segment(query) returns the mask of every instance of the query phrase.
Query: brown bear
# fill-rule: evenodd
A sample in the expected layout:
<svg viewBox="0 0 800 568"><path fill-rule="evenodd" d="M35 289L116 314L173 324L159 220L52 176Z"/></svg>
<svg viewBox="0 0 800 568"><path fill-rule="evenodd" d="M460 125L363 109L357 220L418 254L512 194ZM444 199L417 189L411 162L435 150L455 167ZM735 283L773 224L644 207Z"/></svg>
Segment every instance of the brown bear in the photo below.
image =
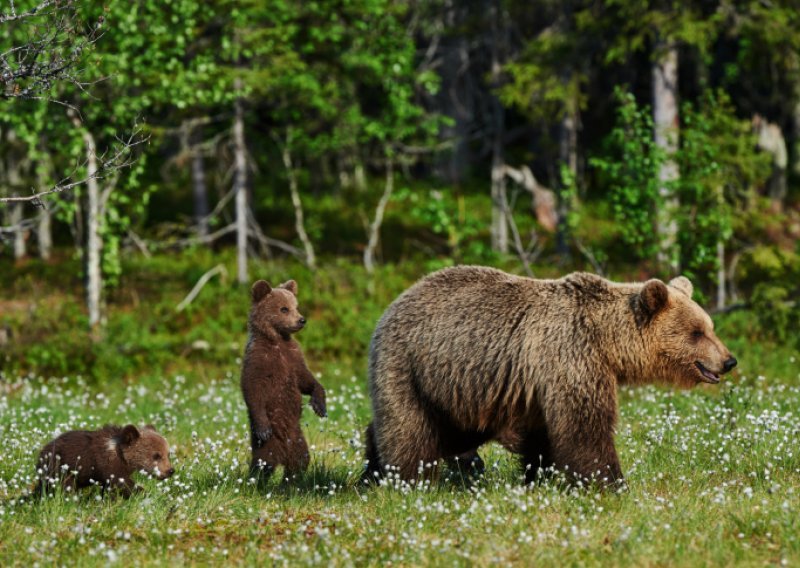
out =
<svg viewBox="0 0 800 568"><path fill-rule="evenodd" d="M576 479L594 478L607 484L623 478L614 444L618 385L660 381L688 388L701 382L714 384L737 363L714 333L712 319L691 298L694 287L684 276L673 279L668 285L655 279L642 283L614 283L593 274L575 273L553 281L514 276L488 267L460 266L437 271L418 282L393 302L380 319L372 338L369 355L369 382L374 417L367 431L366 478L377 476L388 466L396 468L403 479L413 479L439 459L478 457L473 449L493 439L523 458L527 482L534 480L542 469L552 466Z"/></svg>
<svg viewBox="0 0 800 568"><path fill-rule="evenodd" d="M252 304L248 321L249 337L244 356L241 377L241 386L249 417L252 454L251 473L267 478L277 465L283 465L290 475L306 469L309 462L309 450L300 426L303 394L310 395L311 407L321 417L326 416L325 390L308 369L299 345L291 336L305 327L306 319L297 311L297 283L293 279L274 289L264 280L259 280L251 287Z"/></svg>
<svg viewBox="0 0 800 568"><path fill-rule="evenodd" d="M174 473L169 457L169 444L150 424L140 429L131 424L122 427L109 424L97 431L69 431L59 436L44 446L40 453L37 466L40 479L33 493L42 494L59 482L67 491L95 485L102 487L104 492L109 489L117 490L126 496L141 488L131 478L133 473L143 471L160 479L166 479Z"/></svg>

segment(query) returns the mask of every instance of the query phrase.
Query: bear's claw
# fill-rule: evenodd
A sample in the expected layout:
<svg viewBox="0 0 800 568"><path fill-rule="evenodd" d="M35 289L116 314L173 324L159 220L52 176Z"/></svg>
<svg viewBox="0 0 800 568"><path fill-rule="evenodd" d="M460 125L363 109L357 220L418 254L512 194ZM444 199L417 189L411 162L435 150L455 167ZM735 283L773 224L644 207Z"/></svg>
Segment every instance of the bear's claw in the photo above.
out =
<svg viewBox="0 0 800 568"><path fill-rule="evenodd" d="M260 430L255 430L254 435L258 443L259 447L269 439L272 435L272 430L269 426L265 428Z"/></svg>
<svg viewBox="0 0 800 568"><path fill-rule="evenodd" d="M320 417L327 417L327 414L325 402L314 399L311 399L311 406L315 413Z"/></svg>

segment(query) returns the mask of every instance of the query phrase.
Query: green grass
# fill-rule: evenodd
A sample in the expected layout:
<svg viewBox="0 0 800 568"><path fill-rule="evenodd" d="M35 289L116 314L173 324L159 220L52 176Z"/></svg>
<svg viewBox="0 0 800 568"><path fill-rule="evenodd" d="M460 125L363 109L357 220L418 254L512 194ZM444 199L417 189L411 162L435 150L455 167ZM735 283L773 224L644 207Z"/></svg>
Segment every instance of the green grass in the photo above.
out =
<svg viewBox="0 0 800 568"><path fill-rule="evenodd" d="M5 284L0 302L36 301L38 320L27 309L2 312L16 332L0 378L0 565L64 564L85 566L244 563L367 565L486 565L497 562L525 565L797 565L800 560L800 369L795 351L762 340L751 315L742 311L717 320L718 330L740 360L740 369L720 386L678 391L651 387L622 391L617 443L629 490L621 494L564 489L552 482L524 488L515 458L494 444L481 449L488 472L474 484L455 477L417 487L391 482L381 487L360 486L363 434L370 413L365 374L365 347L375 319L392 298L428 267L407 265L386 268L372 281L348 264L330 264L314 276L293 264L255 265L253 275L279 280L294 276L300 283L300 297L312 324L298 336L328 392L329 419L322 420L304 409L304 429L312 449L312 466L305 475L288 481L278 475L262 486L250 482L246 415L238 386L238 361L244 337L247 292L227 282L211 283L187 312L176 316L173 309L201 273L226 258L199 254L190 260L168 257L133 261L122 287L111 297L108 338L102 348L86 346L80 327L79 288L31 265ZM62 495L39 502L16 501L33 483L35 453L55 433L76 428L96 428L108 421L154 423L171 441L177 475L164 482L141 479L146 491L129 499L100 498L99 494ZM43 372L24 358L25 348L45 342L55 358L62 357L64 373ZM212 344L208 350L192 350L191 343L202 338ZM63 354L58 337L74 350Z"/></svg>

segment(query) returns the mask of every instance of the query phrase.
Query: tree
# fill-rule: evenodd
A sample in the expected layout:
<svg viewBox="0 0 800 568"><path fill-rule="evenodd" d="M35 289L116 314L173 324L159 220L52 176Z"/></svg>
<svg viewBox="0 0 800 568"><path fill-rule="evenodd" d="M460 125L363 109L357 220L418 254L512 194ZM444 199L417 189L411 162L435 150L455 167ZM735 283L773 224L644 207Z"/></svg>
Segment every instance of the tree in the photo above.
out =
<svg viewBox="0 0 800 568"><path fill-rule="evenodd" d="M577 183L579 178L578 133L581 122L581 113L587 103L586 85L593 79L592 71L598 64L598 35L593 26L591 3L582 2L543 2L532 23L524 28L530 34L516 57L505 66L510 81L499 90L502 99L505 103L518 109L546 133L554 127L557 133L555 143L550 144L549 159L566 167L570 178ZM572 197L559 175L551 181L559 188L557 245L561 256L568 256L567 219ZM527 5L521 4L516 8L524 19ZM561 168L555 167L554 172L560 172Z"/></svg>
<svg viewBox="0 0 800 568"><path fill-rule="evenodd" d="M704 56L712 46L719 31L720 15L718 11L704 12L706 6L701 2L676 2L672 0L610 0L598 24L613 36L606 54L606 62L629 62L631 55L643 51L649 54L651 69L653 137L664 158L658 169L659 189L662 205L659 209L656 229L660 243L657 252L659 263L663 270L674 274L678 271L677 224L675 217L679 205L672 189L679 177L675 155L678 149L680 137L678 87L679 47L692 48Z"/></svg>

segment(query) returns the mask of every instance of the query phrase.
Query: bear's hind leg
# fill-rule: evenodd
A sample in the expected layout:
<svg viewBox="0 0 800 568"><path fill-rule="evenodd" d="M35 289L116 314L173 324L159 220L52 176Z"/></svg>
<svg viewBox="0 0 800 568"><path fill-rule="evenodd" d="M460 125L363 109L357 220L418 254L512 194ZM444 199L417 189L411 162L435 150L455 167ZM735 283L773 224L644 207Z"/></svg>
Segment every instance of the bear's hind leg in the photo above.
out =
<svg viewBox="0 0 800 568"><path fill-rule="evenodd" d="M377 448L375 437L375 431L374 422L370 422L365 433L365 466L361 478L361 482L373 482L378 480L382 473L382 468Z"/></svg>
<svg viewBox="0 0 800 568"><path fill-rule="evenodd" d="M385 412L382 423L376 425L375 435L379 454L384 468L390 468L398 473L403 480L410 481L418 478L434 476L443 455L439 441L439 434L437 424L419 404L410 401L399 409L396 414L392 412Z"/></svg>
<svg viewBox="0 0 800 568"><path fill-rule="evenodd" d="M252 457L250 469L250 475L263 481L269 478L273 472L276 466L280 465L283 461L286 453L282 443L273 432L271 437L264 442L262 442L253 435L252 440Z"/></svg>
<svg viewBox="0 0 800 568"><path fill-rule="evenodd" d="M298 424L287 438L286 445L286 454L284 464L287 477L293 476L307 469L310 461L309 449L301 428Z"/></svg>
<svg viewBox="0 0 800 568"><path fill-rule="evenodd" d="M553 457L549 439L545 428L528 431L522 442L521 453L521 462L524 469L524 480L526 485L541 479L546 473L546 469L553 465Z"/></svg>

